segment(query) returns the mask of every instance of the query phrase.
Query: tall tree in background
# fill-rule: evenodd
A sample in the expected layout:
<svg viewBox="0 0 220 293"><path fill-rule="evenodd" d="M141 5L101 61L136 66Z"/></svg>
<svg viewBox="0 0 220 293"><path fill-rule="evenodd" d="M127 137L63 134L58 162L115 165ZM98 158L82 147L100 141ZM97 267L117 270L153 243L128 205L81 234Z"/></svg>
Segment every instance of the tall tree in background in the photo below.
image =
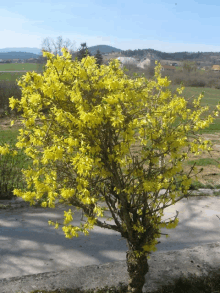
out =
<svg viewBox="0 0 220 293"><path fill-rule="evenodd" d="M42 45L42 49L41 51L52 53L55 55L57 55L57 53L60 57L62 54L61 50L64 46L67 49L70 54L71 54L74 52L73 49L74 44L68 39L67 38L65 42L62 37L63 36L59 36L58 38L57 36L57 41L55 42L54 43L53 39L47 37L47 38L43 40Z"/></svg>
<svg viewBox="0 0 220 293"><path fill-rule="evenodd" d="M100 67L101 66L103 62L103 58L101 53L98 49L97 52L94 57L96 58L96 62L99 66Z"/></svg>
<svg viewBox="0 0 220 293"><path fill-rule="evenodd" d="M79 61L80 61L87 56L92 56L92 55L89 51L87 47L86 43L81 43L81 47L78 51L76 55L76 56L78 60Z"/></svg>
<svg viewBox="0 0 220 293"><path fill-rule="evenodd" d="M192 62L193 61L184 61L183 64L183 70L189 71L187 72L190 73L191 71L195 71L196 73L197 67L198 66L196 61Z"/></svg>
<svg viewBox="0 0 220 293"><path fill-rule="evenodd" d="M47 59L48 58L44 57L43 56L43 52L48 52L53 54L56 55L58 54L60 57L62 54L61 50L64 46L72 56L74 53L73 46L74 48L74 43L73 43L68 39L67 38L65 42L62 37L63 36L59 36L58 35L56 43L52 38L45 38L42 42L41 50L42 54L42 56L39 57L40 63L46 63Z"/></svg>

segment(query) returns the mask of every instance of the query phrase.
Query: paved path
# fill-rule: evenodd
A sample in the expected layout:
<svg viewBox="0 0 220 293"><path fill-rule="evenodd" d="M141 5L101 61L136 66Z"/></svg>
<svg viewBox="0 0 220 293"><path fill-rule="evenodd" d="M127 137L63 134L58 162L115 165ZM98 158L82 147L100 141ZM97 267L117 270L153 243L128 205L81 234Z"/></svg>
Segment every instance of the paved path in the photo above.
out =
<svg viewBox="0 0 220 293"><path fill-rule="evenodd" d="M99 228L95 226L88 236L80 233L78 238L66 239L61 227L57 230L47 224L49 219L63 223L63 212L71 208L74 212L72 225L80 226L81 211L69 206L67 207L61 206L53 209L47 208L38 208L30 207L28 202L25 206L13 209L0 209L0 279L61 270L92 265L104 264L109 262L113 262L126 259L126 253L127 249L126 240L122 238L120 234L111 230ZM176 204L165 209L162 220L166 220L176 215L176 210L179 211L179 225L174 229L161 229L161 233L167 233L171 236L167 239L163 234L159 240L161 243L157 244L157 250L154 254L159 252L184 249L213 242L220 242L220 196L213 196L209 197L204 197L184 199ZM17 198L21 202L25 203L21 198ZM108 218L110 213L105 212ZM100 217L99 219L103 221L104 219Z"/></svg>

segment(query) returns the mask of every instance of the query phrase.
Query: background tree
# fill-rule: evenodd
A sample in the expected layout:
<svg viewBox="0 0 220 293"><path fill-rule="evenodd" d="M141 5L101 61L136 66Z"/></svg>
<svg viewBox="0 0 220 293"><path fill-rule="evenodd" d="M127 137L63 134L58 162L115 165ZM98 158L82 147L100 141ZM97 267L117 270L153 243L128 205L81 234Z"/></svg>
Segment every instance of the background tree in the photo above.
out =
<svg viewBox="0 0 220 293"><path fill-rule="evenodd" d="M45 51L41 50L41 54L37 59L37 63L40 64L46 64L47 60L47 58L45 57L43 57L43 52Z"/></svg>
<svg viewBox="0 0 220 293"><path fill-rule="evenodd" d="M22 89L22 101L10 97L10 107L19 111L23 110L23 126L18 137L17 148L24 148L24 152L32 159L33 163L27 170L22 170L28 186L26 190L14 189L14 194L33 204L37 201L41 202L42 207L55 207L56 200L83 210L87 218L87 222L79 227L71 226L73 211L64 211L64 223L49 221L57 230L60 224L67 238L77 237L79 232L89 235L88 229L93 229L94 225L119 232L127 242L128 249L126 256L129 278L128 293L141 293L145 280L145 276L149 269L148 261L150 253L156 250L157 238L164 234L160 232L161 228L175 228L178 223L177 214L174 220L162 221L163 210L179 201L187 196L192 177L197 171L194 164L186 175L183 169L183 163L190 153L198 155L202 151L210 150L211 142L205 141L196 132L200 129L208 127L214 120L212 115L204 115L208 108L199 106L203 95L194 100L194 109L188 109L186 100L180 96L184 88L177 89L174 96L167 88L170 84L166 77L162 79L160 73L161 66L156 67L154 80L149 81L142 77L130 80L119 67L119 60L112 60L109 65L98 68L94 57L87 57L85 62L73 61L65 49L62 56L55 56L49 53L44 53L50 61L44 76L29 71L18 84ZM100 219L106 210L110 211L114 224L108 224ZM14 153L10 146L0 147L0 154ZM42 113L42 107L49 105L49 114ZM165 189L165 194L159 194L160 189ZM213 116L218 114L218 111L213 112Z"/></svg>
<svg viewBox="0 0 220 293"><path fill-rule="evenodd" d="M192 62L193 61L184 61L183 64L183 70L185 70L189 72L190 73L192 71L196 71L198 66L196 61Z"/></svg>
<svg viewBox="0 0 220 293"><path fill-rule="evenodd" d="M146 74L151 78L154 77L155 67L156 66L150 65L144 65L144 69L146 70Z"/></svg>
<svg viewBox="0 0 220 293"><path fill-rule="evenodd" d="M41 49L42 55L38 58L38 62L42 64L46 64L47 60L47 58L43 56L43 52L47 52L52 53L55 55L57 55L57 53L60 57L62 54L61 50L63 47L66 48L71 55L74 55L74 43L72 43L69 39L63 40L62 36L58 36L56 42L51 38L48 37L43 40L42 42ZM45 66L44 69L45 71Z"/></svg>
<svg viewBox="0 0 220 293"><path fill-rule="evenodd" d="M45 38L42 42L42 47L41 51L43 52L47 52L52 53L55 55L57 55L57 53L60 57L62 54L61 50L63 47L67 49L70 54L71 54L75 51L73 51L74 43L70 43L72 42L68 39L67 38L65 42L62 37L63 36L59 36L58 35L56 43L52 38Z"/></svg>
<svg viewBox="0 0 220 293"><path fill-rule="evenodd" d="M94 57L96 58L96 63L100 66L101 66L103 62L103 58L101 53L100 50L97 50L97 52Z"/></svg>
<svg viewBox="0 0 220 293"><path fill-rule="evenodd" d="M78 51L76 55L76 56L78 60L79 61L80 61L87 56L91 56L91 54L88 49L86 43L81 43L81 46Z"/></svg>

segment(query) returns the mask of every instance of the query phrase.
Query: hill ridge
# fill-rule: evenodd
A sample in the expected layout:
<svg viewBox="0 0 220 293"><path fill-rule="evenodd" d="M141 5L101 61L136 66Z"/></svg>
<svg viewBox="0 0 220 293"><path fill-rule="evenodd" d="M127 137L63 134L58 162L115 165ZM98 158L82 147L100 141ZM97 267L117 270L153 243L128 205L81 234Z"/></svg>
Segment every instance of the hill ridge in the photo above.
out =
<svg viewBox="0 0 220 293"><path fill-rule="evenodd" d="M110 54L115 51L115 55L121 56L128 57L133 57L142 60L145 58L162 60L171 60L176 61L191 60L209 61L215 64L220 63L220 52L185 52L187 51L180 52L168 53L153 49L144 49L126 50L122 50L112 46L106 45L97 45L88 47L88 49L92 55L95 55L98 49L99 49L102 54ZM4 60L11 59L19 59L40 58L42 55L40 49L36 48L21 47L19 48L8 48L0 49L0 59ZM14 50L7 53L6 50ZM77 50L72 53L76 54ZM24 50L27 52L21 51L19 50ZM38 52L38 54L35 53Z"/></svg>

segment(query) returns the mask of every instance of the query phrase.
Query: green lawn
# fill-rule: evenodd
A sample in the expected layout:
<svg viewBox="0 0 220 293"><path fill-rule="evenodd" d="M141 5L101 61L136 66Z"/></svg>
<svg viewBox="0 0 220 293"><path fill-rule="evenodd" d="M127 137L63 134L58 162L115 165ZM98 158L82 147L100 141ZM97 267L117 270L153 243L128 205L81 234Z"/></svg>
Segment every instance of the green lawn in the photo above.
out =
<svg viewBox="0 0 220 293"><path fill-rule="evenodd" d="M196 98L197 99L202 92L204 92L204 96L202 100L201 101L201 105L204 106L209 106L209 111L212 112L218 104L220 101L220 91L219 89L211 88L191 87L186 87L181 95L181 96L187 99L192 97L191 101ZM204 130L202 130L198 133L210 133L219 132L220 130L220 115L219 117L215 117L215 122L208 128ZM174 85L171 84L169 87L171 91L175 91L180 86ZM207 115L205 112L202 116Z"/></svg>
<svg viewBox="0 0 220 293"><path fill-rule="evenodd" d="M197 166L204 166L213 165L217 166L220 164L217 161L211 158L202 158L200 159L188 161L188 165L192 165L190 166L194 165L195 162Z"/></svg>
<svg viewBox="0 0 220 293"><path fill-rule="evenodd" d="M25 74L27 73L15 73L17 72L13 73L6 73L8 72L4 73L0 72L0 81L3 80L1 81L5 80L3 81L9 81L13 82L15 81Z"/></svg>
<svg viewBox="0 0 220 293"><path fill-rule="evenodd" d="M15 71L19 70L34 71L43 71L43 64L29 63L9 63L7 64L0 64L0 71Z"/></svg>
<svg viewBox="0 0 220 293"><path fill-rule="evenodd" d="M0 72L0 81L2 80L9 81L13 82L16 81L22 76L26 74L26 72L22 73L14 72L15 73L9 72L6 71L15 71L23 70L30 71L30 72L34 71L38 73L42 73L44 64L26 63L22 64L16 63L12 63L14 64L0 64L0 71L4 71L6 72Z"/></svg>

